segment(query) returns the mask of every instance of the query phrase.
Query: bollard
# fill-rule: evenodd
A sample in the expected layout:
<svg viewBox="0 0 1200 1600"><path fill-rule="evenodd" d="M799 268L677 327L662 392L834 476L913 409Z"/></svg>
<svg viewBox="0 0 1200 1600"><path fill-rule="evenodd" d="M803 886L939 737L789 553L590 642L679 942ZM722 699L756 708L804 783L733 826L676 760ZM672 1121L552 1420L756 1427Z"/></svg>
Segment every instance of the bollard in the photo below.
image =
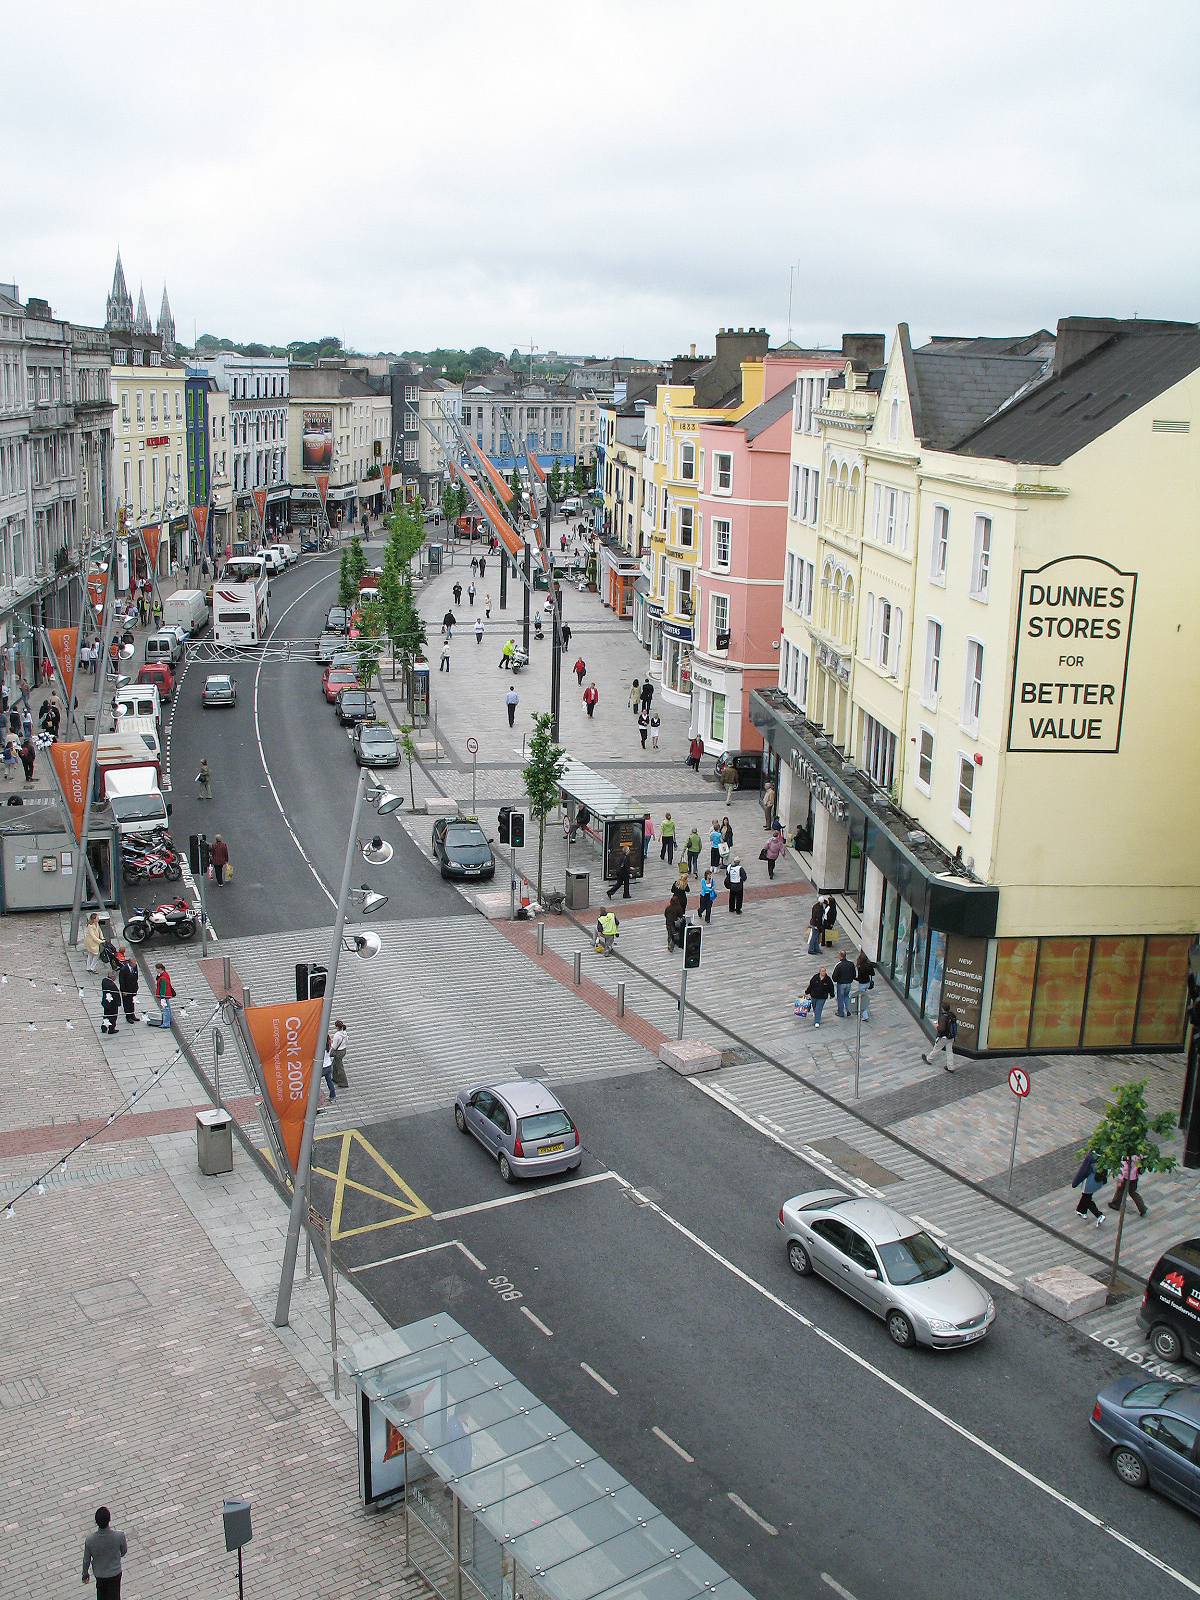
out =
<svg viewBox="0 0 1200 1600"><path fill-rule="evenodd" d="M224 995L228 996L231 990L231 957L225 956L222 961L222 968L223 990Z"/></svg>
<svg viewBox="0 0 1200 1600"><path fill-rule="evenodd" d="M620 981L617 986L617 1015L623 1017L625 1013L625 981Z"/></svg>
<svg viewBox="0 0 1200 1600"><path fill-rule="evenodd" d="M581 972L582 954L577 951L574 956L574 982L577 987L581 984Z"/></svg>
<svg viewBox="0 0 1200 1600"><path fill-rule="evenodd" d="M537 954L540 956L544 954L544 946L545 926L544 922L539 921L537 925Z"/></svg>

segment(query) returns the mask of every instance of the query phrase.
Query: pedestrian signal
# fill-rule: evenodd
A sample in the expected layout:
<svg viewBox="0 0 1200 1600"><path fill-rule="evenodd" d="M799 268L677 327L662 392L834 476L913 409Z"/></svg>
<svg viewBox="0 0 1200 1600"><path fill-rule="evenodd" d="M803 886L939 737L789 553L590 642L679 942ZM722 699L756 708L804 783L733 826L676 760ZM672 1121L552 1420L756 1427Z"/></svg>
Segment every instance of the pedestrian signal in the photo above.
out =
<svg viewBox="0 0 1200 1600"><path fill-rule="evenodd" d="M684 941L684 970L699 970L701 963L701 954L702 932L701 927L697 924L688 926L685 930Z"/></svg>
<svg viewBox="0 0 1200 1600"><path fill-rule="evenodd" d="M525 817L523 812L513 811L509 819L509 841L512 848L517 849L524 847L524 827Z"/></svg>

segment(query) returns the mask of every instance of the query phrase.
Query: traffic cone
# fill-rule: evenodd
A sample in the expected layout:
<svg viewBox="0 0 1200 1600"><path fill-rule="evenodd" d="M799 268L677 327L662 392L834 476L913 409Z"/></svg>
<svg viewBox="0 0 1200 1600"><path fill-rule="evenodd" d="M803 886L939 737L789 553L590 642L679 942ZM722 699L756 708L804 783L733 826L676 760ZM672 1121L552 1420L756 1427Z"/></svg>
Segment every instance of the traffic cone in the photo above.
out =
<svg viewBox="0 0 1200 1600"><path fill-rule="evenodd" d="M530 904L530 897L529 886L527 878L522 877L521 899L520 903L523 908L528 908Z"/></svg>

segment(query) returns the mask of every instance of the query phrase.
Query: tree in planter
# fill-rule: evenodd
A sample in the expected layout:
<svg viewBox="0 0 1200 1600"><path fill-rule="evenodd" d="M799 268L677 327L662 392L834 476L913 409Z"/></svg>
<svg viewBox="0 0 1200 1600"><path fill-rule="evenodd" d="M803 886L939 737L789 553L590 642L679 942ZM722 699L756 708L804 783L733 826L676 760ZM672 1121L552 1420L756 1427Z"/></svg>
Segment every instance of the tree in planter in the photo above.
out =
<svg viewBox="0 0 1200 1600"><path fill-rule="evenodd" d="M427 641L425 625L415 605L410 572L406 570L400 584L399 601L394 646L400 650L404 675L405 691L408 692L410 668L420 655Z"/></svg>
<svg viewBox="0 0 1200 1600"><path fill-rule="evenodd" d="M1108 1106L1105 1116L1090 1138L1087 1148L1092 1152L1097 1169L1108 1173L1119 1182L1122 1164L1138 1159L1144 1172L1171 1172L1176 1164L1174 1157L1164 1156L1149 1135L1162 1137L1170 1134L1175 1125L1175 1117L1167 1111L1150 1120L1145 1099L1146 1080L1112 1087L1117 1100ZM1128 1194L1128 1185L1122 1190L1118 1226L1108 1287L1110 1294L1115 1289Z"/></svg>
<svg viewBox="0 0 1200 1600"><path fill-rule="evenodd" d="M413 765L416 758L416 751L412 735L414 731L410 725L405 724L401 726L399 743L401 751L404 758L408 763L410 779L410 801L411 807L415 812L415 792L413 776Z"/></svg>
<svg viewBox="0 0 1200 1600"><path fill-rule="evenodd" d="M547 488L553 502L557 503L563 496L564 486L559 462L556 458L547 479Z"/></svg>
<svg viewBox="0 0 1200 1600"><path fill-rule="evenodd" d="M368 570L367 563L359 536L356 532L352 537L347 550L349 561L349 569L355 585L355 596L357 593L359 582Z"/></svg>
<svg viewBox="0 0 1200 1600"><path fill-rule="evenodd" d="M357 581L351 571L350 547L344 547L340 557L338 587L338 605L347 610L353 606L357 596Z"/></svg>
<svg viewBox="0 0 1200 1600"><path fill-rule="evenodd" d="M355 644L358 660L357 676L359 684L364 690L368 690L376 674L386 631L386 614L381 601L371 601L361 608L359 620L359 633Z"/></svg>
<svg viewBox="0 0 1200 1600"><path fill-rule="evenodd" d="M392 663L392 681L396 678L397 639L401 623L401 575L394 553L389 545L385 549L379 586L379 604L382 609L385 633L391 647Z"/></svg>
<svg viewBox="0 0 1200 1600"><path fill-rule="evenodd" d="M567 760L566 750L553 743L551 736L552 717L549 712L534 716L534 731L529 746L529 756L523 774L524 786L529 799L531 816L537 821L539 830L537 892L539 902L542 897L544 837L546 817L559 802L561 793L561 781Z"/></svg>
<svg viewBox="0 0 1200 1600"><path fill-rule="evenodd" d="M588 487L586 467L581 459L576 459L574 471L574 487L576 494L583 496L587 491Z"/></svg>
<svg viewBox="0 0 1200 1600"><path fill-rule="evenodd" d="M444 484L442 491L440 507L442 518L448 529L452 529L459 514L458 510L457 489L451 484Z"/></svg>

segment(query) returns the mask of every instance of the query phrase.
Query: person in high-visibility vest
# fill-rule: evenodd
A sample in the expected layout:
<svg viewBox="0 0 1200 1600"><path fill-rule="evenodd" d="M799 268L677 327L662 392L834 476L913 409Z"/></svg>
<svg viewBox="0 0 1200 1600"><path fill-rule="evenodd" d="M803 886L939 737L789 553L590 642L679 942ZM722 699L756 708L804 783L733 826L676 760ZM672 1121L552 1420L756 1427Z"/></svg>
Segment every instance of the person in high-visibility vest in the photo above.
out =
<svg viewBox="0 0 1200 1600"><path fill-rule="evenodd" d="M619 921L611 910L606 910L600 916L597 923L597 950L601 952L606 956L611 954L615 941L619 935Z"/></svg>

